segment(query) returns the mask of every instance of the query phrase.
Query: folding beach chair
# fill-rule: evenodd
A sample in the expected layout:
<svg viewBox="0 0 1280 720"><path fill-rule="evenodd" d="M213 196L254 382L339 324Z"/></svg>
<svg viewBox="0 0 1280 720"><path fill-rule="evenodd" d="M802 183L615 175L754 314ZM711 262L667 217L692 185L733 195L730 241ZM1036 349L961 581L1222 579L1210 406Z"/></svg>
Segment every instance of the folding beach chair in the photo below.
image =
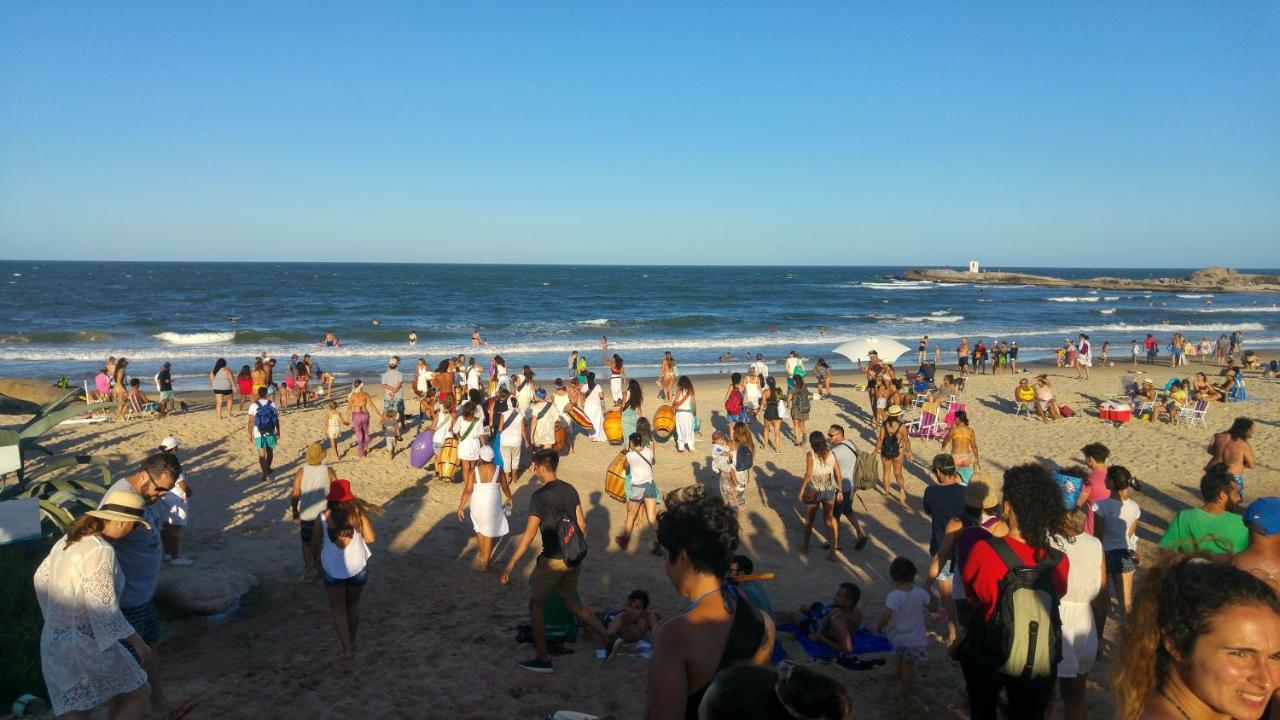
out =
<svg viewBox="0 0 1280 720"><path fill-rule="evenodd" d="M1186 424L1189 428L1198 422L1203 427L1207 428L1206 417L1209 404L1209 400L1198 400L1192 404L1180 407L1177 421L1180 426Z"/></svg>
<svg viewBox="0 0 1280 720"><path fill-rule="evenodd" d="M126 420L133 419L142 419L158 416L158 404L154 402L149 402L142 406L136 395L128 394L126 398L127 407L125 417Z"/></svg>
<svg viewBox="0 0 1280 720"><path fill-rule="evenodd" d="M947 427L939 412L939 405L934 401L923 406L921 416L907 425L909 437L931 438L940 440L946 435Z"/></svg>
<svg viewBox="0 0 1280 720"><path fill-rule="evenodd" d="M1032 402L1015 401L1015 417L1024 416L1028 419L1033 419Z"/></svg>

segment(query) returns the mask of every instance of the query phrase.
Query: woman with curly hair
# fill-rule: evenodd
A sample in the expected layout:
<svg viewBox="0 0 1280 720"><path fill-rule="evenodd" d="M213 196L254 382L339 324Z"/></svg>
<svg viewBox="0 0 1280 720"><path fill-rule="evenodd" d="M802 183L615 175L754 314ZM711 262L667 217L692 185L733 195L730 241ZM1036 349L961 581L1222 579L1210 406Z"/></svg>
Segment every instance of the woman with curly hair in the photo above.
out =
<svg viewBox="0 0 1280 720"><path fill-rule="evenodd" d="M1061 490L1044 467L1037 464L1025 464L1011 468L1004 473L1003 494L1003 515L1008 526L1008 535L978 542L970 550L962 570L965 594L975 611L974 624L991 622L996 612L1001 584L1010 570L994 543L1003 543L1026 565L1046 564L1040 566L1050 574L1059 600L1068 590L1069 560L1052 545L1052 538L1064 527L1065 509ZM1043 716L1054 691L1055 674L1027 678L1004 675L998 665L978 650L967 657L963 665L972 716L975 720L994 719L997 715L997 699L1002 688L1006 691L1009 702L1009 717L1038 718Z"/></svg>
<svg viewBox="0 0 1280 720"><path fill-rule="evenodd" d="M690 601L685 611L666 619L653 633L653 654L648 676L647 717L653 720L697 718L703 697L718 671L737 665L765 666L770 662L775 634L773 622L725 580L738 542L738 516L718 499L694 485L669 492L665 499L665 509L658 517L656 530L659 543L665 555L665 571L675 590Z"/></svg>
<svg viewBox="0 0 1280 720"><path fill-rule="evenodd" d="M1118 701L1118 717L1127 720L1143 718L1168 718L1172 720L1211 718L1255 719L1262 717L1280 681L1280 599L1267 583L1237 568L1186 555L1171 555L1138 579L1133 608L1122 630L1120 663L1111 685Z"/></svg>

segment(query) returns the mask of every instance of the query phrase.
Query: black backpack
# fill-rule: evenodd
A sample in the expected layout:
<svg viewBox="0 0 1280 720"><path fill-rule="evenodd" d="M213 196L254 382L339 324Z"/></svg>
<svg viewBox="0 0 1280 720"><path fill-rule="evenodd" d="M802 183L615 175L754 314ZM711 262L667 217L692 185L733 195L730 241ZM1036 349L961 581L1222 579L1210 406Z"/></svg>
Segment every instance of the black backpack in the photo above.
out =
<svg viewBox="0 0 1280 720"><path fill-rule="evenodd" d="M587 556L587 545L584 537L574 518L567 515L562 515L557 525L557 535L563 560L567 566L572 567L578 565Z"/></svg>
<svg viewBox="0 0 1280 720"><path fill-rule="evenodd" d="M1005 538L987 538L987 542L1009 569L999 584L995 613L983 629L984 652L990 668L1003 675L1025 679L1055 677L1061 656L1062 643L1058 593L1053 583L1053 574L1064 555L1059 551L1050 548L1035 565L1026 565L1014 551Z"/></svg>

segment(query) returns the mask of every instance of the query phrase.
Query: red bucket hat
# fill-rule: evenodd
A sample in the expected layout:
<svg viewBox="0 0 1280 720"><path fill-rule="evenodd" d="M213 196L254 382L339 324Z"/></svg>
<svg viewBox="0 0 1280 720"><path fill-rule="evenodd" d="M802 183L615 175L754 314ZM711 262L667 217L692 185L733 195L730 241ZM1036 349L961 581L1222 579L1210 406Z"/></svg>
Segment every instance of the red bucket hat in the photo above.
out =
<svg viewBox="0 0 1280 720"><path fill-rule="evenodd" d="M345 479L337 479L332 482L326 499L331 502L346 502L355 499L350 486L350 482Z"/></svg>

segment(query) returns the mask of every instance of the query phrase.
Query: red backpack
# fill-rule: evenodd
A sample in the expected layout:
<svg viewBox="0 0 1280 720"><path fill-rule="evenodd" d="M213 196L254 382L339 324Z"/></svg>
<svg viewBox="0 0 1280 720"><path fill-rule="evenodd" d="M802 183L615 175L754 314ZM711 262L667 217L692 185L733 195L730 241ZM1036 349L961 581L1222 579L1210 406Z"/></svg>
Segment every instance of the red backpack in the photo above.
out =
<svg viewBox="0 0 1280 720"><path fill-rule="evenodd" d="M741 413L743 405L743 399L741 391L735 386L731 391L725 403L725 409L729 415L737 415Z"/></svg>

